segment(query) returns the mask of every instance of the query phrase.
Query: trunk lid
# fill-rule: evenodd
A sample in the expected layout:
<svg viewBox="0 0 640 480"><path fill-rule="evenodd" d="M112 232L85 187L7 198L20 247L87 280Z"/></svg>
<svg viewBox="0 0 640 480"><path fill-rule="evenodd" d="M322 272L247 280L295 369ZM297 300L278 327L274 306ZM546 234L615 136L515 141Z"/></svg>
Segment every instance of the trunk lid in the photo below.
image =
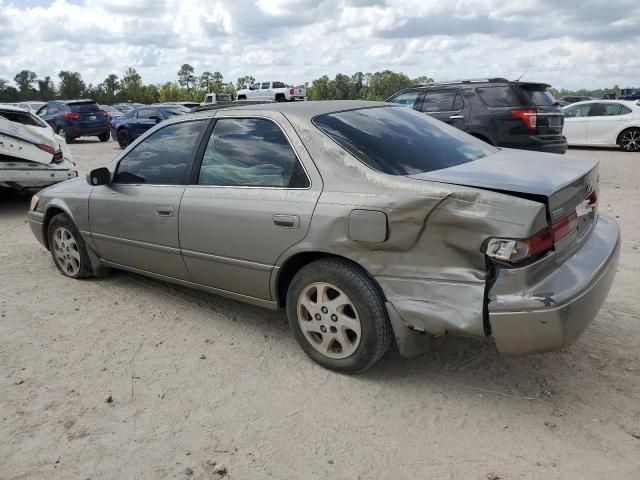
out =
<svg viewBox="0 0 640 480"><path fill-rule="evenodd" d="M465 164L410 176L415 179L460 185L490 190L544 202L546 206L550 225L575 214L577 221L571 223L571 231L560 241L556 242L556 251L567 251L583 239L597 218L597 201L599 177L597 161L589 159L560 155L509 149L502 149L497 153Z"/></svg>

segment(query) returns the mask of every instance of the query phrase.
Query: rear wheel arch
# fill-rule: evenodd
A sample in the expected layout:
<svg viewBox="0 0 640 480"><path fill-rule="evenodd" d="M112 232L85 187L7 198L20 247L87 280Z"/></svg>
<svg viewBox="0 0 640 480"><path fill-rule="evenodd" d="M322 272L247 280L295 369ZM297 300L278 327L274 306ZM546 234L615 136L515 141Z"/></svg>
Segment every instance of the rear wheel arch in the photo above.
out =
<svg viewBox="0 0 640 480"><path fill-rule="evenodd" d="M276 280L276 300L280 308L286 307L286 300L288 288L296 274L304 267L309 264L321 259L328 259L332 258L344 261L350 264L365 273L373 282L377 288L383 300L387 301L382 289L373 275L365 268L357 262L349 258L343 256L325 252L315 251L297 253L288 258L279 269Z"/></svg>

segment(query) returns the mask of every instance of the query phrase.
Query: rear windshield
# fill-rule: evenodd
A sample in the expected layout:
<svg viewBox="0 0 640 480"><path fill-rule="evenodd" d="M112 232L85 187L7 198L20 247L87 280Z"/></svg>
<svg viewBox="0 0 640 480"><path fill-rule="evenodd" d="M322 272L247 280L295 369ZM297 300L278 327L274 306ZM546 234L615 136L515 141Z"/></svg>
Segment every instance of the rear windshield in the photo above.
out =
<svg viewBox="0 0 640 480"><path fill-rule="evenodd" d="M71 111L76 113L93 112L98 112L99 110L98 105L94 102L86 102L82 103L73 103L68 105Z"/></svg>
<svg viewBox="0 0 640 480"><path fill-rule="evenodd" d="M521 89L523 93L528 100L528 104L534 106L553 106L556 102L555 98L543 87L542 88L523 88Z"/></svg>
<svg viewBox="0 0 640 480"><path fill-rule="evenodd" d="M7 119L11 122L18 123L24 125L34 126L41 127L46 127L45 123L37 117L29 112L23 112L7 110L0 110L0 117Z"/></svg>
<svg viewBox="0 0 640 480"><path fill-rule="evenodd" d="M462 132L451 126L410 109L402 107L377 107L333 113L316 117L313 121L315 125L358 159L373 169L391 175L409 175L438 170L470 162L496 152L495 148Z"/></svg>

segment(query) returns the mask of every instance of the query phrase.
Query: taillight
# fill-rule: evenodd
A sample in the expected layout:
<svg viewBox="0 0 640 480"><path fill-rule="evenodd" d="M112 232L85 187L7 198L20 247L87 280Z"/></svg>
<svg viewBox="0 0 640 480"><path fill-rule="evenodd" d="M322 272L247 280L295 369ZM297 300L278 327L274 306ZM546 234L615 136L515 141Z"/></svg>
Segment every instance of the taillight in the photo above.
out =
<svg viewBox="0 0 640 480"><path fill-rule="evenodd" d="M535 130L537 125L537 109L517 109L511 111L512 115L522 120L530 130Z"/></svg>
<svg viewBox="0 0 640 480"><path fill-rule="evenodd" d="M36 147L48 153L53 154L57 151L55 149L53 146L46 144L36 144Z"/></svg>
<svg viewBox="0 0 640 480"><path fill-rule="evenodd" d="M55 152L52 159L52 163L61 163L64 159L63 154L61 150L59 150Z"/></svg>
<svg viewBox="0 0 640 480"><path fill-rule="evenodd" d="M289 90L289 94L293 95L295 93L295 89L294 88L290 88Z"/></svg>
<svg viewBox="0 0 640 480"><path fill-rule="evenodd" d="M65 112L63 115L64 118L69 119L76 119L80 118L80 114L79 113L71 112Z"/></svg>
<svg viewBox="0 0 640 480"><path fill-rule="evenodd" d="M486 250L486 255L491 258L503 262L514 264L522 263L538 256L552 249L556 243L563 239L577 228L578 220L578 215L576 210L553 222L550 227L545 228L531 237L524 239L515 239L493 238L489 240Z"/></svg>

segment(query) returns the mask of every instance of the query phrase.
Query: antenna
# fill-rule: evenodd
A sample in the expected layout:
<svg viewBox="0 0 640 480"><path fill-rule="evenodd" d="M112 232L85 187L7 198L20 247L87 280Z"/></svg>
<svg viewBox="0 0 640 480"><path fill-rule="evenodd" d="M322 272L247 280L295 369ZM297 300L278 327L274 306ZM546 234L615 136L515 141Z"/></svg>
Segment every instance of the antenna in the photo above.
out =
<svg viewBox="0 0 640 480"><path fill-rule="evenodd" d="M519 78L515 81L520 81L523 76L528 72L526 71L524 71L520 77L517 77Z"/></svg>

